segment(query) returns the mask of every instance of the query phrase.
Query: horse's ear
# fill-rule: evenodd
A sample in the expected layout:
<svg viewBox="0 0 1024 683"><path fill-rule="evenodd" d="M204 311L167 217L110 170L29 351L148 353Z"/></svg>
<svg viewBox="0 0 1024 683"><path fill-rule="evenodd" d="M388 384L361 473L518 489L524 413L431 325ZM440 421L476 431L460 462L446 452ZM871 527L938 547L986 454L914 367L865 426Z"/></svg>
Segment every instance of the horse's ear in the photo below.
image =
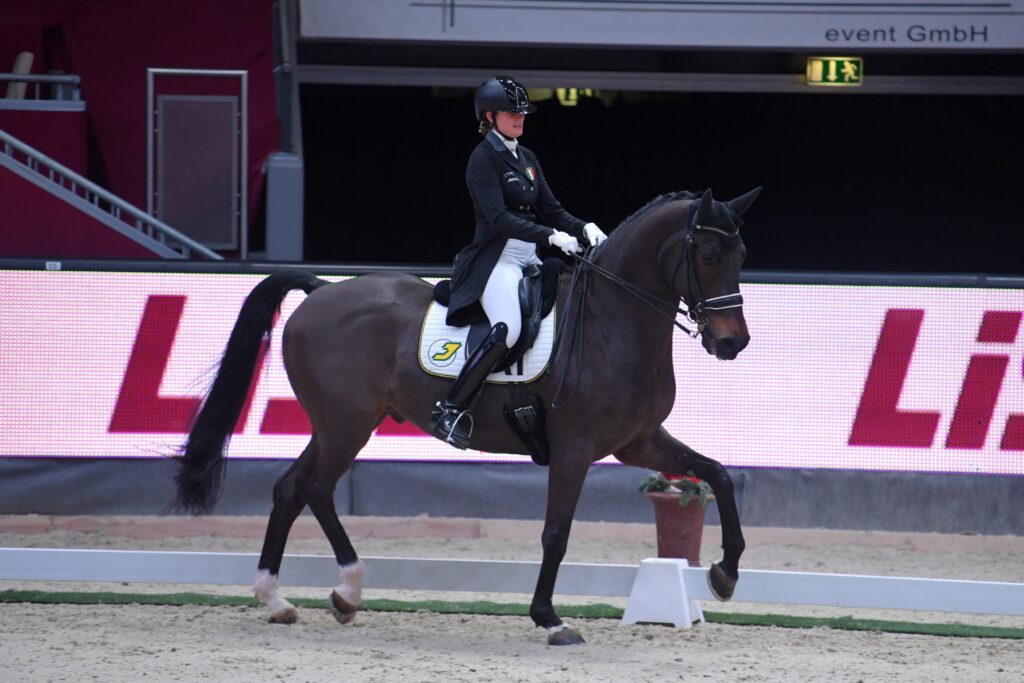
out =
<svg viewBox="0 0 1024 683"><path fill-rule="evenodd" d="M702 195L699 201L695 217L695 221L697 225L713 225L714 217L714 211L712 191L709 187Z"/></svg>
<svg viewBox="0 0 1024 683"><path fill-rule="evenodd" d="M742 215L752 204L756 200L762 189L760 186L732 200L726 202L730 209L738 216Z"/></svg>

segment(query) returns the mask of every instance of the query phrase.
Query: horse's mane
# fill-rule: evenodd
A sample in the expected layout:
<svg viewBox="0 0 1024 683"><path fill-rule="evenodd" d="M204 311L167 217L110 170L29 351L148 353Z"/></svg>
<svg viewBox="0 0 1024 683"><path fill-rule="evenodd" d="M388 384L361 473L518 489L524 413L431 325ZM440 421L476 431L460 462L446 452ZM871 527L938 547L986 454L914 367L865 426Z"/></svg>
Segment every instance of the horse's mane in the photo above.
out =
<svg viewBox="0 0 1024 683"><path fill-rule="evenodd" d="M699 198L703 193L696 193L686 190L671 192L659 195L655 197L638 209L632 214L619 223L618 228L624 227L639 216L647 211L670 201L683 200L694 200Z"/></svg>

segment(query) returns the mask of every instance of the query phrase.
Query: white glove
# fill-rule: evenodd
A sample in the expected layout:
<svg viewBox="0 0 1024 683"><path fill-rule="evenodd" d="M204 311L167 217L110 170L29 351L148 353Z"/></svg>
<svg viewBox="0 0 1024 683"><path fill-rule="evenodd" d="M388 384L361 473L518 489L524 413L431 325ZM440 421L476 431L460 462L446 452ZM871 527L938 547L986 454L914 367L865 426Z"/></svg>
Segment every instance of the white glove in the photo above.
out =
<svg viewBox="0 0 1024 683"><path fill-rule="evenodd" d="M562 231L554 230L549 237L549 244L562 250L565 254L570 255L582 251L577 239L573 236Z"/></svg>
<svg viewBox="0 0 1024 683"><path fill-rule="evenodd" d="M590 244L595 247L599 245L608 238L606 235L596 224L591 222L586 224L583 229L585 235Z"/></svg>

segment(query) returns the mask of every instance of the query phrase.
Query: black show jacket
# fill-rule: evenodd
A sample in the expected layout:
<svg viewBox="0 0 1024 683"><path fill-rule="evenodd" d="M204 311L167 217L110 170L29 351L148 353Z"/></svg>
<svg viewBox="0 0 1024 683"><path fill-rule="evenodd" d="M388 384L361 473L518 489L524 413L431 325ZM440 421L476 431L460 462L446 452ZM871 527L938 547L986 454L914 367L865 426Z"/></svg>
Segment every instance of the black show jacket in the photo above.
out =
<svg viewBox="0 0 1024 683"><path fill-rule="evenodd" d="M565 231L584 243L583 222L564 209L551 191L535 154L521 144L517 148L517 159L494 133L490 131L471 153L467 166L466 181L474 206L476 222L473 242L458 253L454 263L447 323L453 326L463 326L482 316L478 301L484 290L489 277L510 237L547 247L553 229Z"/></svg>

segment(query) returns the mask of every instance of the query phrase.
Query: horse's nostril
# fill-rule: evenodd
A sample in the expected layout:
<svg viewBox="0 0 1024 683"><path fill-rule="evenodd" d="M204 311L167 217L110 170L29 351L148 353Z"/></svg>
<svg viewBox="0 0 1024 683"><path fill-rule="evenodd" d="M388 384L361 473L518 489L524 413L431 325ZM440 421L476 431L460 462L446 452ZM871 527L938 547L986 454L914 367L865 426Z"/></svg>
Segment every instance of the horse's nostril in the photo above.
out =
<svg viewBox="0 0 1024 683"><path fill-rule="evenodd" d="M746 346L749 340L747 336L734 337L734 336L720 338L716 342L716 356L721 359L734 359Z"/></svg>

